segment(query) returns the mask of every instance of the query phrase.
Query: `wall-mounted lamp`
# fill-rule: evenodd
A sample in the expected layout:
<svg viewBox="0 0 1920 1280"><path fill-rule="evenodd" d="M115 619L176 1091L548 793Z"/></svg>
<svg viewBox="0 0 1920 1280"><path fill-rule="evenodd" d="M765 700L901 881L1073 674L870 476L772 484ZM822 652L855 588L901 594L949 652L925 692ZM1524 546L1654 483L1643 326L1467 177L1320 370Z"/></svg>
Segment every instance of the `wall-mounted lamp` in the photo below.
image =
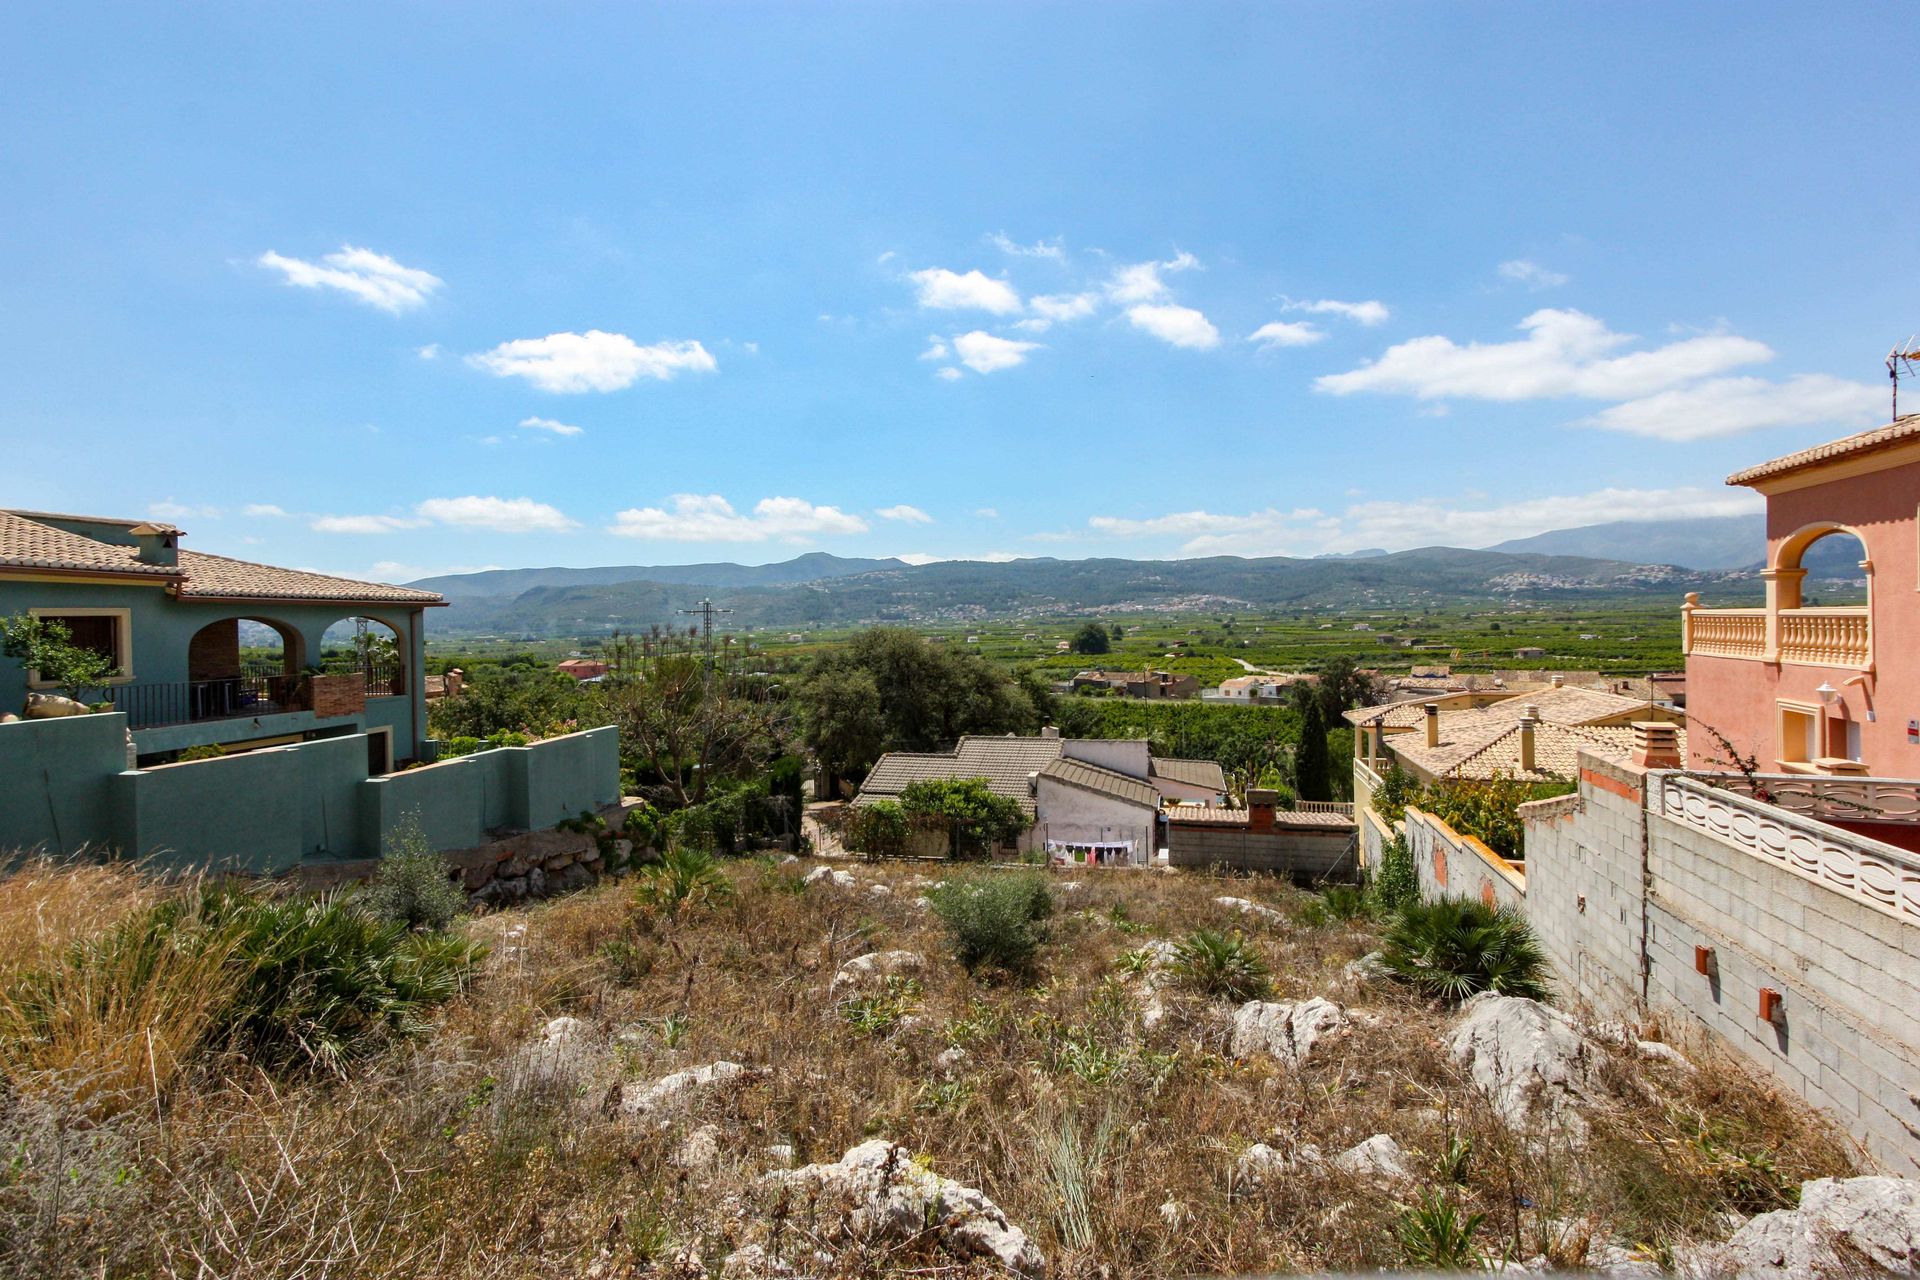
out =
<svg viewBox="0 0 1920 1280"><path fill-rule="evenodd" d="M1836 702L1840 695L1840 691L1828 682L1824 682L1813 691L1820 697L1822 703L1830 706Z"/></svg>

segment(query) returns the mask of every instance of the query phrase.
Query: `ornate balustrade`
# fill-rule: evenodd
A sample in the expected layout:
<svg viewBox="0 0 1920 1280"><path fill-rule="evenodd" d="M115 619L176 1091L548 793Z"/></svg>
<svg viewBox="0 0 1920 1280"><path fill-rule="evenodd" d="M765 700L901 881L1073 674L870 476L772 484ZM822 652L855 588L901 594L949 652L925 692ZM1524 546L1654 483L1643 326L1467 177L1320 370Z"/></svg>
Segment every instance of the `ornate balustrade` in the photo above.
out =
<svg viewBox="0 0 1920 1280"><path fill-rule="evenodd" d="M1866 609L1838 607L1783 610L1778 614L1781 662L1832 667L1866 667L1871 661L1869 620Z"/></svg>
<svg viewBox="0 0 1920 1280"><path fill-rule="evenodd" d="M1758 660L1764 658L1766 646L1766 611L1762 609L1692 609L1688 615L1686 653L1697 655Z"/></svg>
<svg viewBox="0 0 1920 1280"><path fill-rule="evenodd" d="M1677 773L1652 774L1650 807L1663 816L1706 833L1771 864L1870 905L1908 923L1920 925L1920 855L1826 824L1818 816L1863 820L1920 816L1920 784L1908 781L1858 778L1819 779L1788 775L1761 775L1751 785L1746 779L1724 775L1710 779ZM1754 783L1767 792L1771 802L1743 793Z"/></svg>

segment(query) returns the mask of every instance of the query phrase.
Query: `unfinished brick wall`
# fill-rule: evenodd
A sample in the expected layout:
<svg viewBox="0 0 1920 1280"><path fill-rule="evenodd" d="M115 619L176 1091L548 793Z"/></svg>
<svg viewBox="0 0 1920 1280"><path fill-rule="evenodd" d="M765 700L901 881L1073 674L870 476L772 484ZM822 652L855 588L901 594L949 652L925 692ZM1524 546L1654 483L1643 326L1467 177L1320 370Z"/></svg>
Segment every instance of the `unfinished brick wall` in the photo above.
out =
<svg viewBox="0 0 1920 1280"><path fill-rule="evenodd" d="M357 716L365 713L365 677L361 672L313 675L310 679L310 708L317 717Z"/></svg>
<svg viewBox="0 0 1920 1280"><path fill-rule="evenodd" d="M238 619L206 626L191 637L188 648L188 673L191 680L207 680L234 677L241 674Z"/></svg>

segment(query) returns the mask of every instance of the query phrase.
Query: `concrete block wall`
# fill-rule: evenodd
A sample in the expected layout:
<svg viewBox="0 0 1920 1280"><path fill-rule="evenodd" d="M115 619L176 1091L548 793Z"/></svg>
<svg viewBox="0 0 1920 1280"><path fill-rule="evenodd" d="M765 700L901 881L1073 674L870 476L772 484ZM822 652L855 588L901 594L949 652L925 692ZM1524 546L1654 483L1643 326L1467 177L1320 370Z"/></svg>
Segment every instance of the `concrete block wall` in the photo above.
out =
<svg viewBox="0 0 1920 1280"><path fill-rule="evenodd" d="M1523 806L1527 859L1528 917L1551 962L1560 991L1576 1000L1610 1010L1635 1007L1642 996L1643 824L1640 776L1609 760L1583 755L1577 794Z"/></svg>
<svg viewBox="0 0 1920 1280"><path fill-rule="evenodd" d="M1811 1103L1829 1110L1884 1163L1899 1174L1920 1175L1920 929L1687 825L1654 814L1649 820L1652 891L1648 921L1649 1005L1654 1013L1680 1012L1763 1066ZM1760 990L1780 992L1780 1014L1774 1023L1759 1018ZM1708 975L1696 971L1697 946L1712 949Z"/></svg>
<svg viewBox="0 0 1920 1280"><path fill-rule="evenodd" d="M1658 1019L1668 1035L1683 1040L1705 1036L1741 1054L1833 1118L1893 1173L1920 1174L1920 929L1698 828L1646 811L1644 798L1658 776L1602 758L1582 755L1578 799L1540 802L1523 808L1527 834L1527 915L1547 952L1564 997L1606 1016ZM1781 1018L1775 1023L1759 1019L1761 989L1781 993ZM1696 971L1696 946L1711 948L1710 973Z"/></svg>
<svg viewBox="0 0 1920 1280"><path fill-rule="evenodd" d="M1170 823L1168 829L1168 865L1200 868L1221 867L1286 875L1302 880L1353 879L1356 873L1352 832L1280 828L1262 832L1231 825Z"/></svg>
<svg viewBox="0 0 1920 1280"><path fill-rule="evenodd" d="M1424 899L1445 897L1468 898L1517 910L1524 909L1528 895L1527 876L1514 869L1478 839L1458 833L1440 818L1411 806L1406 811L1404 831Z"/></svg>
<svg viewBox="0 0 1920 1280"><path fill-rule="evenodd" d="M110 842L115 836L110 790L110 779L129 765L127 717L122 713L0 723L0 853L39 849L57 852Z"/></svg>

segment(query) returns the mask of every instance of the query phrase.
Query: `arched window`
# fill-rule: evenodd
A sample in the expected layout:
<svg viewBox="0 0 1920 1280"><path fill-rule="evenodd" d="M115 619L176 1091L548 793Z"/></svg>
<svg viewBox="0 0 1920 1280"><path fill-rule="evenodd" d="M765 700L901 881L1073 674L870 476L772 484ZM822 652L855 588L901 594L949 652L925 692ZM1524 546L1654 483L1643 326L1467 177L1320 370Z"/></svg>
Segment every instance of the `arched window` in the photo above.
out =
<svg viewBox="0 0 1920 1280"><path fill-rule="evenodd" d="M319 666L328 673L360 672L365 676L367 697L378 697L406 693L406 641L393 627L374 618L353 617L334 622L323 634Z"/></svg>

